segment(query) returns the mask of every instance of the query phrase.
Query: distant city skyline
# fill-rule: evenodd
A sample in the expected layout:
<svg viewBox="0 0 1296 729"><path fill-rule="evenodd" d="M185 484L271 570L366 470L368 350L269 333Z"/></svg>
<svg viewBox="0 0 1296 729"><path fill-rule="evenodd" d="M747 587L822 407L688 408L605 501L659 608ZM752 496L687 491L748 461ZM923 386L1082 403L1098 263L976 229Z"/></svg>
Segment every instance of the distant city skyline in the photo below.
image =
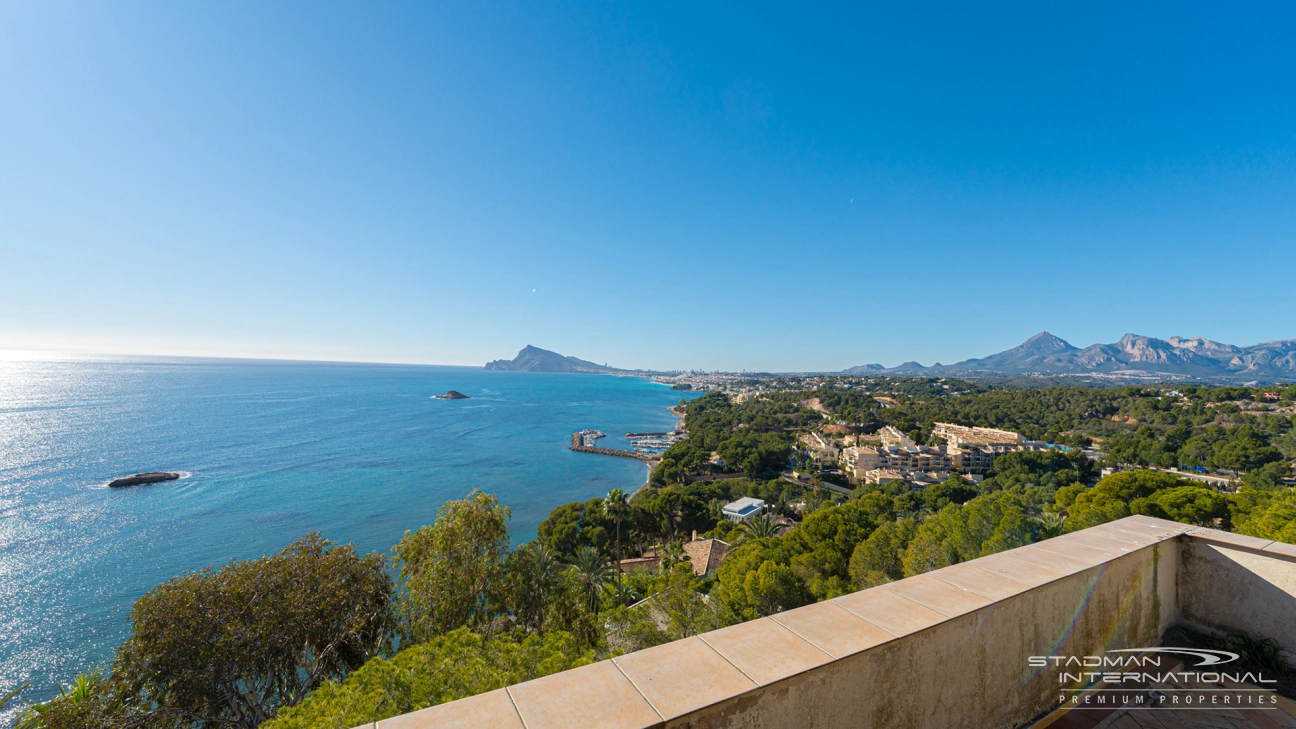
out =
<svg viewBox="0 0 1296 729"><path fill-rule="evenodd" d="M1286 303L1296 263L1296 8L1288 4L1135 6L1113 3L975 8L951 4L797 8L769 4L513 6L331 3L97 4L56 2L0 5L0 349L481 365L531 345L622 368L830 372L867 363L954 362L1005 350L1044 329L1080 347L1135 335L1195 337L1241 345L1296 337L1296 309Z"/></svg>

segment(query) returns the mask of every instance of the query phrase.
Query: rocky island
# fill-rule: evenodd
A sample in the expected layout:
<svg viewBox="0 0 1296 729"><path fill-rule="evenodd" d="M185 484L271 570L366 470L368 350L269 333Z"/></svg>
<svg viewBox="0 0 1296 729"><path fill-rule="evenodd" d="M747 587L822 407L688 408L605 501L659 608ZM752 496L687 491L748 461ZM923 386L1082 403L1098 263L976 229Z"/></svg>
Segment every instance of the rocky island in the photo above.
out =
<svg viewBox="0 0 1296 729"><path fill-rule="evenodd" d="M443 395L432 396L436 399L469 399L471 397L454 390L450 390Z"/></svg>
<svg viewBox="0 0 1296 729"><path fill-rule="evenodd" d="M139 473L134 475L113 480L107 485L111 488L118 488L149 484L179 479L181 474L174 472L150 472L148 473Z"/></svg>

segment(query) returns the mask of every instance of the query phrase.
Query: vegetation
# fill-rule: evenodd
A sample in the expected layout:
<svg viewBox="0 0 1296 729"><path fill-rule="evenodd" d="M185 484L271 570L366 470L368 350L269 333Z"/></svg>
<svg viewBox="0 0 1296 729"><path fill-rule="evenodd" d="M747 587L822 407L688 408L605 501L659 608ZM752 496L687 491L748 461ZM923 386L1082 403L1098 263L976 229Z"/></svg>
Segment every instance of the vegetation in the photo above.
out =
<svg viewBox="0 0 1296 729"><path fill-rule="evenodd" d="M460 628L402 651L390 658L374 658L344 682L325 684L300 706L283 711L276 720L267 725L279 729L344 729L371 723L377 720L488 691L587 664L595 660L593 651L580 649L577 640L567 633L532 634L519 641L503 636L487 640L466 628Z"/></svg>
<svg viewBox="0 0 1296 729"><path fill-rule="evenodd" d="M476 629L490 624L502 606L506 560L510 552L507 528L510 512L492 496L476 491L463 500L447 502L439 511L435 523L406 534L393 550L399 565L404 596L400 603L407 640L418 643L463 626Z"/></svg>
<svg viewBox="0 0 1296 729"><path fill-rule="evenodd" d="M514 546L508 538L509 510L494 497L477 491L444 505L433 524L405 533L389 561L309 536L275 555L175 578L141 598L132 614L133 635L118 651L111 675L85 674L54 700L28 709L23 728L351 727L848 593L1135 514L1143 514L1296 544L1296 493L1285 483L1296 448L1290 407L1296 388L1286 388L1274 407L1252 388L1046 388L1019 390L946 380L874 378L846 389L824 378L818 389L773 392L739 402L711 393L684 405L689 436L668 450L647 487L630 499L618 489L601 498L560 505L538 526L536 541ZM1006 428L1073 448L1006 453L978 485L957 476L918 492L901 482L860 486L846 496L783 480L779 474L797 459L796 434L831 427L833 434L861 437L889 424L928 444L935 421ZM1122 470L1099 480L1102 466L1225 469L1240 474L1240 489L1228 494L1166 471ZM698 576L683 547L696 532L733 545L718 572ZM745 495L767 502L762 517L738 526L722 518L721 506ZM657 572L620 573L614 562L651 551L660 560ZM1097 447L1096 461L1080 450ZM1258 643L1255 661L1268 660Z"/></svg>
<svg viewBox="0 0 1296 729"><path fill-rule="evenodd" d="M179 577L158 586L137 601L131 613L132 635L117 651L112 676L104 680L97 671L76 678L71 691L30 711L22 726L48 729L139 726L160 727L257 727L283 707L293 705L326 680L343 678L385 647L392 633L391 604L392 586L381 555L358 556L349 546L335 546L313 533L276 554Z"/></svg>

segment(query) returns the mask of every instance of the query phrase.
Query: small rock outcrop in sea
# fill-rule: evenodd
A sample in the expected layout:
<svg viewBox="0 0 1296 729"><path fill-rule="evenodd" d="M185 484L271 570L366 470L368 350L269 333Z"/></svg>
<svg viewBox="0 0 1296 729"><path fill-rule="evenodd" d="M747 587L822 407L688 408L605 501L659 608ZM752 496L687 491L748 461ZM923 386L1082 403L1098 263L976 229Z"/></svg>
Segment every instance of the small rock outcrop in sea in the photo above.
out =
<svg viewBox="0 0 1296 729"><path fill-rule="evenodd" d="M111 481L108 486L112 488L118 488L149 484L179 479L181 474L174 472L152 472L148 473L141 473Z"/></svg>
<svg viewBox="0 0 1296 729"><path fill-rule="evenodd" d="M437 399L469 399L471 397L454 390L450 390L443 395L439 395L433 396Z"/></svg>

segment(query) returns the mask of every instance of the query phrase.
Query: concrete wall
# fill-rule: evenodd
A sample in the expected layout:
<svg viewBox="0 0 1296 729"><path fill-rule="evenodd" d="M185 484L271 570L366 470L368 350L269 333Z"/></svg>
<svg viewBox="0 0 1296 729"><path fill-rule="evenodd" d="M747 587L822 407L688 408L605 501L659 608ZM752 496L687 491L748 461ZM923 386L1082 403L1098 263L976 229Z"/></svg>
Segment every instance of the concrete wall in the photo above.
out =
<svg viewBox="0 0 1296 729"><path fill-rule="evenodd" d="M1275 639L1291 656L1296 656L1296 546L1210 530L1191 531L1183 547L1179 577L1180 608L1183 622L1200 627L1245 632L1255 637Z"/></svg>
<svg viewBox="0 0 1296 729"><path fill-rule="evenodd" d="M724 705L709 707L668 723L668 727L824 727L1017 727L1055 708L1061 689L1058 668L1034 669L1028 663L1029 655L1102 655L1103 649L1151 646L1174 621L1178 548L1172 539L1124 552L1110 560L1003 598L984 607L754 691ZM1067 556L1085 559L1095 554L1063 537L1049 547L1067 552L1057 555L1052 567L1075 568L1062 560ZM1031 556L1047 564L1049 555L1040 550ZM1000 570L1013 570L1010 559L1001 559ZM950 610L935 599L931 607ZM945 569L929 575L940 580Z"/></svg>
<svg viewBox="0 0 1296 729"><path fill-rule="evenodd" d="M1101 656L1105 650L1153 646L1168 627L1179 621L1273 637L1296 656L1296 548L1145 517L1130 518L893 583L377 723L379 729L414 729L488 726L494 729L606 728L611 729L789 729L1022 727L1055 708L1067 686L1059 683L1060 667L1031 668L1030 656Z"/></svg>

